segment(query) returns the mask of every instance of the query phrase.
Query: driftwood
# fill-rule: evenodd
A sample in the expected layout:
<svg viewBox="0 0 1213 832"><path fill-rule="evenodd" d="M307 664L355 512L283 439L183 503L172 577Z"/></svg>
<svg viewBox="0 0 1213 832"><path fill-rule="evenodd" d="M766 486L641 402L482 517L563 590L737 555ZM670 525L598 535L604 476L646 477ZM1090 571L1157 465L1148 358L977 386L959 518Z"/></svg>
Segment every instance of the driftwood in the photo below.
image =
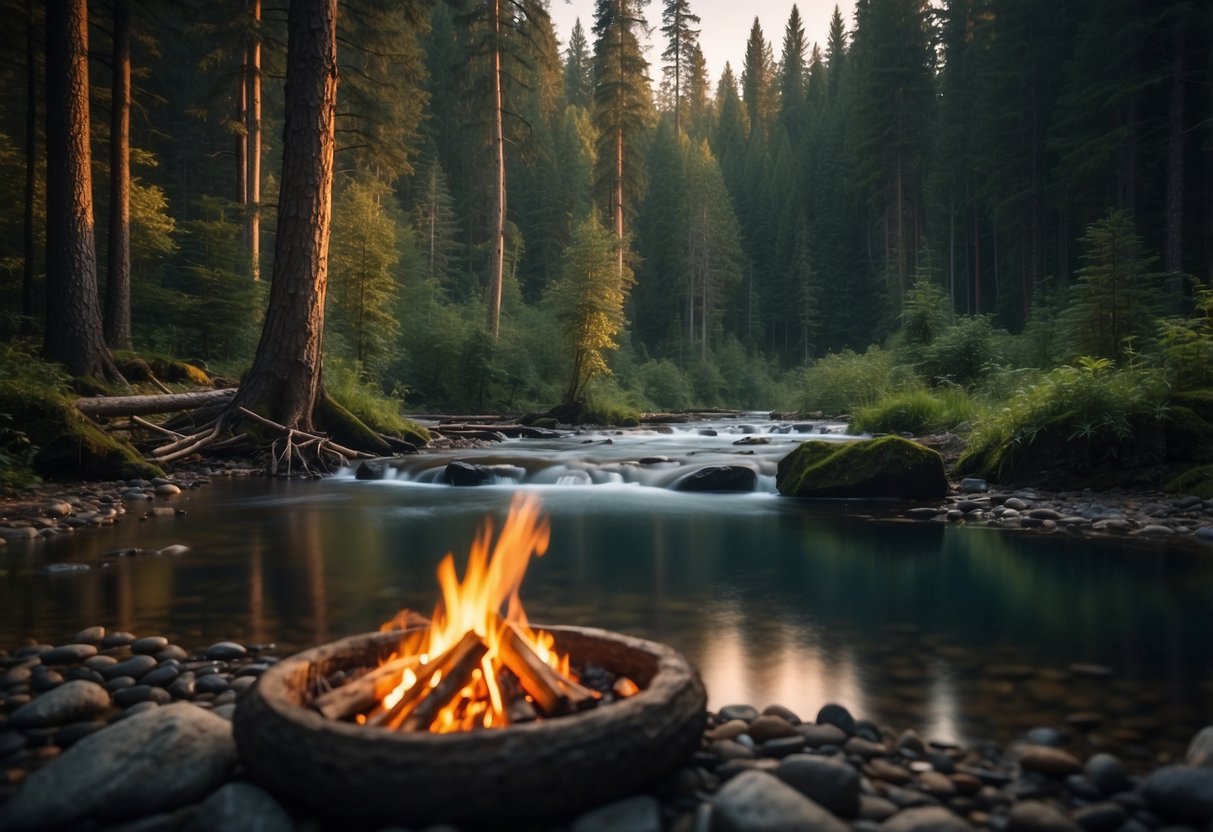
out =
<svg viewBox="0 0 1213 832"><path fill-rule="evenodd" d="M224 389L159 395L141 395L80 398L75 403L78 410L91 417L102 416L129 416L179 412L193 409L207 405L217 405L231 400L235 395L237 387Z"/></svg>

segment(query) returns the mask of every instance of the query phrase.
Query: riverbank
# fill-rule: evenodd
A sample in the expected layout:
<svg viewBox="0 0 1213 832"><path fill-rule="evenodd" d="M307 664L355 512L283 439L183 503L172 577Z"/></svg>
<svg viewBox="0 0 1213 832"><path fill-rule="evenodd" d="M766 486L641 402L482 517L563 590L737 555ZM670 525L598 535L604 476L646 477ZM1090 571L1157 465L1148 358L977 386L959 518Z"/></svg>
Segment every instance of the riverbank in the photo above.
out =
<svg viewBox="0 0 1213 832"><path fill-rule="evenodd" d="M826 704L811 719L775 704L762 708L737 703L705 714L701 745L682 765L649 790L545 828L589 832L804 829L906 832L980 829L1040 832L1087 830L1202 830L1213 821L1213 726L1194 736L1183 759L1156 757L1142 771L1106 752L1084 754L1076 726L1039 726L1008 746L985 742L966 747L860 719L839 705ZM241 697L278 658L273 645L221 641L200 649L186 649L163 636L112 632L94 625L57 644L27 644L0 652L0 827L8 829L49 829L84 823L107 829L256 828L264 830L335 828L245 781L229 725Z"/></svg>

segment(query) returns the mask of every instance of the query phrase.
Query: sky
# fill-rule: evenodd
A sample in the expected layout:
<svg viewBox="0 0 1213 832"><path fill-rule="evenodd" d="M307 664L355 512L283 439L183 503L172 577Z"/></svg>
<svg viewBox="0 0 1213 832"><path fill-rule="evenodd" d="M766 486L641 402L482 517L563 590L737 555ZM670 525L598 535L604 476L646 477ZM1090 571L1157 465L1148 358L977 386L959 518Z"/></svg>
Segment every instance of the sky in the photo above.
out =
<svg viewBox="0 0 1213 832"><path fill-rule="evenodd" d="M830 19L835 5L839 6L848 30L853 26L854 0L774 0L691 0L691 10L700 17L700 43L705 55L713 89L727 61L731 64L735 75L740 78L746 43L754 18L758 17L766 40L771 43L777 61L780 55L784 31L793 4L798 6L809 44L818 43L824 52ZM575 21L579 16L591 45L594 0L550 0L550 12L563 50ZM655 86L661 81L660 54L666 45L660 32L662 0L652 0L645 12L652 34L649 54L650 76Z"/></svg>

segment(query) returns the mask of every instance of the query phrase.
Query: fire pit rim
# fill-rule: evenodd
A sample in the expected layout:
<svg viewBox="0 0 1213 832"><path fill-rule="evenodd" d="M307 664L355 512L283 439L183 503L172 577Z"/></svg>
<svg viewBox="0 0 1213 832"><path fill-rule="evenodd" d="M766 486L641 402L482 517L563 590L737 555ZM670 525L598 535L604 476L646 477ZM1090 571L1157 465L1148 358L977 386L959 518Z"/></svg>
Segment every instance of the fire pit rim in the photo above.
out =
<svg viewBox="0 0 1213 832"><path fill-rule="evenodd" d="M301 651L277 663L262 674L257 684L265 701L276 709L283 702L289 703L293 717L307 727L356 739L366 739L368 731L378 741L417 743L430 743L440 748L458 745L473 740L479 745L498 736L533 734L540 736L563 731L571 719L591 726L596 722L615 722L624 715L621 709L638 710L664 701L684 682L688 671L698 678L697 673L679 653L667 645L606 629L571 625L553 625L533 624L532 629L550 632L557 636L564 633L616 643L653 656L656 661L656 670L649 682L638 693L605 706L563 716L484 730L445 733L397 731L328 718L300 701L297 694L289 690L287 679L300 663L309 664L325 656L364 648L364 642L389 642L415 629L356 634Z"/></svg>

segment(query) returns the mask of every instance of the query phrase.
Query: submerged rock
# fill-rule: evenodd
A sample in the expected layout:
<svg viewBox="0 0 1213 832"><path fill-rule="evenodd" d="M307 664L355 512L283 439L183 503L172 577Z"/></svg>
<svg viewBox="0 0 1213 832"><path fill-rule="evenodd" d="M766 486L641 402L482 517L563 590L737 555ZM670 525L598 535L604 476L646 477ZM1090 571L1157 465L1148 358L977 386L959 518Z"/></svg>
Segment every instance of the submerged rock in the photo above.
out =
<svg viewBox="0 0 1213 832"><path fill-rule="evenodd" d="M876 439L847 442L806 441L779 462L776 482L780 495L815 498L862 498L943 499L949 491L942 457L937 452L899 437L887 436Z"/></svg>

